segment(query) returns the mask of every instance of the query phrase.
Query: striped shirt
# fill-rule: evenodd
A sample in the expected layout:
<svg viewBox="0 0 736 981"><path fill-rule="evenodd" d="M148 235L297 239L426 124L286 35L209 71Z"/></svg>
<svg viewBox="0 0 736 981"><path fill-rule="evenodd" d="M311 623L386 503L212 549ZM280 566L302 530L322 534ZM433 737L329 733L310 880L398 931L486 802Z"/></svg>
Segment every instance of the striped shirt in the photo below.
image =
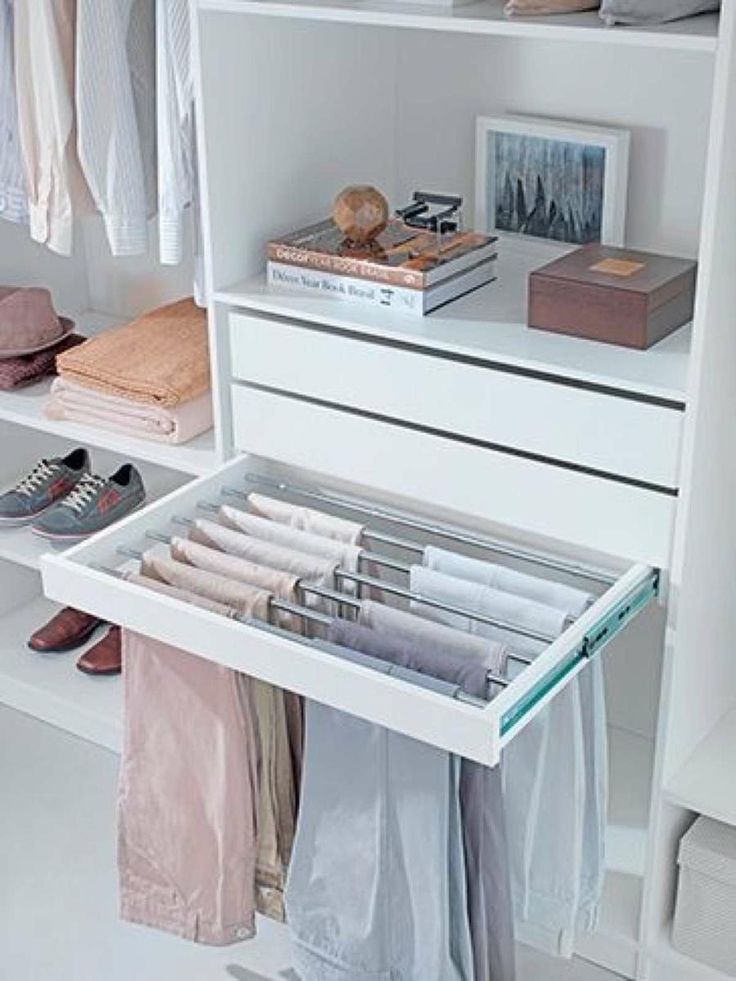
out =
<svg viewBox="0 0 736 981"><path fill-rule="evenodd" d="M102 3L98 0L77 0L76 53L76 99L79 158L94 201L103 218L112 254L118 256L141 254L147 250L147 220L155 211L155 75L154 0L118 0L114 3Z"/></svg>
<svg viewBox="0 0 736 981"><path fill-rule="evenodd" d="M196 180L194 112L194 94L191 49L190 14L187 0L156 0L156 42L157 54L156 75L157 97L158 174L160 261L165 264L179 264L183 256L185 211L191 205L196 206Z"/></svg>
<svg viewBox="0 0 736 981"><path fill-rule="evenodd" d="M28 223L28 201L20 152L15 81L13 29L13 10L11 0L0 0L0 218L19 223Z"/></svg>

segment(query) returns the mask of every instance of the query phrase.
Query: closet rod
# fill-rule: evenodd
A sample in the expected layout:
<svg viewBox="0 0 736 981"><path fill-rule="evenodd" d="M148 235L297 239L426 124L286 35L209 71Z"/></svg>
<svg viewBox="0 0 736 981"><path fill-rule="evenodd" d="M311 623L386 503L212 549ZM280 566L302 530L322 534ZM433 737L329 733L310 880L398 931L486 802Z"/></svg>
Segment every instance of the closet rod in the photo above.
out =
<svg viewBox="0 0 736 981"><path fill-rule="evenodd" d="M535 640L549 644L558 638L553 636L472 611L421 595L394 584L362 574L338 568L334 574L340 578L345 578L360 584L378 589L406 599L498 628Z"/></svg>
<svg viewBox="0 0 736 981"><path fill-rule="evenodd" d="M307 608L276 597L272 595L269 600L270 607L286 613L294 614L322 625L327 626L332 622L333 618L318 611ZM121 555L141 561L144 557L144 553L139 550L123 545L118 545L116 551ZM318 592L320 587L312 587L305 584L303 588L309 592Z"/></svg>
<svg viewBox="0 0 736 981"><path fill-rule="evenodd" d="M299 635L298 642L328 654L357 663L424 688L430 687L433 691L441 690L456 700L484 710L488 701L466 693L456 685L432 679L432 684L428 686L428 677L414 670L397 665L393 665L357 651L324 641ZM244 624L294 642L294 636L291 632L272 624L239 614L235 619ZM289 607L288 611L327 626L334 620L329 616L285 602L279 601L283 607ZM125 572L93 562L89 567L119 579L125 579ZM508 687L509 681L496 675L492 672L487 672L487 681L502 687ZM120 546L117 551L121 551L125 546Z"/></svg>
<svg viewBox="0 0 736 981"><path fill-rule="evenodd" d="M354 511L380 520L384 520L426 533L433 534L463 544L504 555L526 562L566 573L610 586L617 581L617 577L584 564L560 559L514 547L502 542L480 538L454 527L397 514L384 509L360 504L346 498L320 491L314 491L261 475L247 474L243 481L268 487L308 499ZM248 496L235 488L224 487L220 492L226 494Z"/></svg>
<svg viewBox="0 0 736 981"><path fill-rule="evenodd" d="M431 600L391 583L361 573L338 569L335 574L360 584L373 587L407 599L413 600L484 624L548 644L555 640L555 637L468 609L454 606L437 600ZM361 552L361 558L376 565L387 565L382 556L367 552ZM194 519L175 515L170 520L175 524L190 527L194 524ZM531 664L531 660L522 661L517 655L516 659L522 663Z"/></svg>
<svg viewBox="0 0 736 981"><path fill-rule="evenodd" d="M359 560L392 569L403 574L409 575L411 570L410 566L395 559L391 558L375 553L362 550ZM196 504L197 508L214 514L218 513L220 509L220 505L205 501L200 501ZM241 497L247 497L239 493ZM182 519L190 521L193 519Z"/></svg>

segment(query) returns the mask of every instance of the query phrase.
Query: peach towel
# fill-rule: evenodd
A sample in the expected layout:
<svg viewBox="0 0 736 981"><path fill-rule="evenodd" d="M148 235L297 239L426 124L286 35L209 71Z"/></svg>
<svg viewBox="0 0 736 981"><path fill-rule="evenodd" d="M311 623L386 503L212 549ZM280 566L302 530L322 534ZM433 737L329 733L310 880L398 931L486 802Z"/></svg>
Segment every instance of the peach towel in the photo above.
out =
<svg viewBox="0 0 736 981"><path fill-rule="evenodd" d="M183 444L211 428L213 424L212 394L207 390L203 395L171 407L137 401L130 398L104 393L80 384L72 379L59 377L52 383L50 398L43 410L47 418L55 420L66 420L117 432L125 435L172 444Z"/></svg>
<svg viewBox="0 0 736 981"><path fill-rule="evenodd" d="M125 325L107 330L78 347L59 356L57 366L60 375L101 392L168 407L175 406L203 395L210 387L210 374L206 314L188 298L156 309Z"/></svg>

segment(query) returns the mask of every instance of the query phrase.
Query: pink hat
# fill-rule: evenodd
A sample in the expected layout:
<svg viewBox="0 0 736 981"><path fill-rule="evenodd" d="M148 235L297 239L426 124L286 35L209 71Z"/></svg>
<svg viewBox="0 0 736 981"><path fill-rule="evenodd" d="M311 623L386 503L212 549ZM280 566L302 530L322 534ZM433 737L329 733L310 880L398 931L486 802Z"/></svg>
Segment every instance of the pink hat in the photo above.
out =
<svg viewBox="0 0 736 981"><path fill-rule="evenodd" d="M28 287L0 286L0 359L7 359L37 352L54 346L74 329L74 322L56 314L49 290L44 288Z"/></svg>

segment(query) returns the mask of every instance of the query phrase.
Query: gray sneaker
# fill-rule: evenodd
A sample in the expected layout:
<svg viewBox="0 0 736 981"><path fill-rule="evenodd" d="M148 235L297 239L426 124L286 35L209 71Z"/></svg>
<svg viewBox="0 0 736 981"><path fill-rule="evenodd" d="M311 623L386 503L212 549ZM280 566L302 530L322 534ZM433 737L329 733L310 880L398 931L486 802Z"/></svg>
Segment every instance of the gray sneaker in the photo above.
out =
<svg viewBox="0 0 736 981"><path fill-rule="evenodd" d="M9 527L22 525L33 521L58 503L75 488L84 475L90 472L90 459L87 450L83 448L77 448L66 456L41 460L28 475L22 478L14 488L0 495L0 527Z"/></svg>
<svg viewBox="0 0 736 981"><path fill-rule="evenodd" d="M73 491L56 506L47 512L32 528L35 534L54 540L75 540L84 538L112 524L137 508L145 499L145 490L141 476L137 469L130 464L125 464L107 479L97 475L86 474L79 482Z"/></svg>

